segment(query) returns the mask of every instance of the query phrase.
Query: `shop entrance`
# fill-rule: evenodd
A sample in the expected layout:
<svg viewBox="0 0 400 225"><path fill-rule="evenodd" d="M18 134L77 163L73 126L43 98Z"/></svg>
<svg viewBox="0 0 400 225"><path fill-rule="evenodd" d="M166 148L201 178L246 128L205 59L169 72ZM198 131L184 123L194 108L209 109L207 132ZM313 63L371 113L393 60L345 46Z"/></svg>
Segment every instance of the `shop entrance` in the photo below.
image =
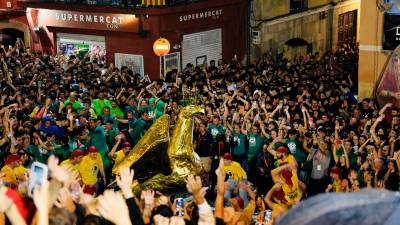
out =
<svg viewBox="0 0 400 225"><path fill-rule="evenodd" d="M89 52L91 59L96 59L100 63L104 63L106 59L106 51L105 40L104 36L99 36L85 35L75 34L57 33L57 53L62 55L69 56L74 55L82 58Z"/></svg>

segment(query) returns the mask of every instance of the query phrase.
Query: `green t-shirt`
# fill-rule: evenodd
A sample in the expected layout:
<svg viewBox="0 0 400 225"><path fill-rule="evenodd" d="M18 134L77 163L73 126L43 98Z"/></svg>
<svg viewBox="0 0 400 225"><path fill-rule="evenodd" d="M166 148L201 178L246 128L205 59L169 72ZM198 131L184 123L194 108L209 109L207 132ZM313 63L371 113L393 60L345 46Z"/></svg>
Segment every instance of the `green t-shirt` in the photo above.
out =
<svg viewBox="0 0 400 225"><path fill-rule="evenodd" d="M112 107L111 102L107 99L99 100L101 99L94 99L92 103L97 115L101 115L102 113L103 108L106 106L107 106L111 109Z"/></svg>
<svg viewBox="0 0 400 225"><path fill-rule="evenodd" d="M37 145L30 144L27 149L27 152L31 154L33 156L34 160L42 163L46 163L46 157L41 154L39 149Z"/></svg>
<svg viewBox="0 0 400 225"><path fill-rule="evenodd" d="M111 145L109 146L114 146L116 142L115 138L119 133L118 129L117 128L113 128L111 129L106 131L106 136L108 140L108 143Z"/></svg>
<svg viewBox="0 0 400 225"><path fill-rule="evenodd" d="M246 153L246 136L242 133L240 133L232 132L233 137L234 145L232 149L232 153L235 155L242 155Z"/></svg>
<svg viewBox="0 0 400 225"><path fill-rule="evenodd" d="M111 161L108 156L108 149L105 132L103 127L99 126L95 126L97 127L90 129L89 135L90 137L90 144L96 147L98 151L102 157L103 163L105 169L110 167L109 166L111 165Z"/></svg>
<svg viewBox="0 0 400 225"><path fill-rule="evenodd" d="M132 131L131 132L131 136L133 140L133 146L137 144L140 140L144 134L145 132L151 125L152 124L151 121L145 121L144 119L140 118L141 119L137 120L134 126Z"/></svg>
<svg viewBox="0 0 400 225"><path fill-rule="evenodd" d="M123 118L124 116L124 114L120 108L121 107L116 106L118 107L112 108L110 110L110 114L114 116L114 117Z"/></svg>
<svg viewBox="0 0 400 225"><path fill-rule="evenodd" d="M76 100L73 102L70 101L70 98L69 98L64 102L64 106L68 105L66 104L72 103L72 108L78 112L83 109L83 108L82 104L78 101Z"/></svg>
<svg viewBox="0 0 400 225"><path fill-rule="evenodd" d="M287 146L290 152L295 158L298 163L301 163L305 161L307 157L307 155L302 151L300 147L300 143L296 140L292 140L288 138L287 137L286 142Z"/></svg>
<svg viewBox="0 0 400 225"><path fill-rule="evenodd" d="M264 142L262 137L261 134L254 135L252 132L249 132L247 136L249 144L249 150L247 154L248 161L250 161L255 157L256 157L258 153L262 151L263 143Z"/></svg>
<svg viewBox="0 0 400 225"><path fill-rule="evenodd" d="M223 126L221 125L218 126L214 124L209 124L208 127L209 131L210 130L212 137L213 135L214 140L218 134L224 134L225 132L225 130Z"/></svg>

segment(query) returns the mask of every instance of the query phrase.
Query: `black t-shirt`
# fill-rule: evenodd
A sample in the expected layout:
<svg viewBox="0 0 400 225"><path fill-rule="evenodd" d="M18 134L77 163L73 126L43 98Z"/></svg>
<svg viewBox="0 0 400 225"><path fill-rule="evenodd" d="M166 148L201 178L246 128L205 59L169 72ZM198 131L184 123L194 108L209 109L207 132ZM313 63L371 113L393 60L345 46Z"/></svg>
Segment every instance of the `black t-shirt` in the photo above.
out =
<svg viewBox="0 0 400 225"><path fill-rule="evenodd" d="M201 157L210 157L211 155L211 148L214 141L212 136L210 132L207 132L203 135L200 134L200 132L196 132L195 134L196 146L196 153Z"/></svg>

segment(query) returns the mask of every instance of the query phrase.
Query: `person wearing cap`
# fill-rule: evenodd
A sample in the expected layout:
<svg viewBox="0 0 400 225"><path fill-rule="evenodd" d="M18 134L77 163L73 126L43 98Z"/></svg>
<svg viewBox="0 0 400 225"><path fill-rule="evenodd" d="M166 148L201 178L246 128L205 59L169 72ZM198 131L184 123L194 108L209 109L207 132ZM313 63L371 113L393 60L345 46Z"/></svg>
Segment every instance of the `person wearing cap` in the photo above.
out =
<svg viewBox="0 0 400 225"><path fill-rule="evenodd" d="M67 166L67 165L72 167L73 168L78 171L80 170L80 162L81 162L84 155L84 152L82 150L78 149L72 152L69 158L61 162L60 166Z"/></svg>
<svg viewBox="0 0 400 225"><path fill-rule="evenodd" d="M304 183L298 179L297 172L297 164L293 163L291 164L287 164L280 166L277 168L271 171L271 175L274 182L280 184L285 194L285 198L287 202L287 205L292 206L297 204L302 198L305 191L306 187Z"/></svg>
<svg viewBox="0 0 400 225"><path fill-rule="evenodd" d="M17 181L13 170L19 166L20 156L17 154L11 154L9 155L8 155L5 161L5 165L2 167L1 172L4 173L4 177L2 178L5 185L11 188L16 188L17 186Z"/></svg>
<svg viewBox="0 0 400 225"><path fill-rule="evenodd" d="M80 166L79 170L82 178L82 181L85 186L85 188L84 192L92 195L96 194L97 191L99 186L98 185L98 173L100 172L101 175L103 179L103 183L106 184L106 177L102 159L101 155L98 152L97 148L94 146L90 146L87 150L87 155L83 157L81 163L80 161Z"/></svg>
<svg viewBox="0 0 400 225"><path fill-rule="evenodd" d="M232 156L231 153L225 153L223 157L223 167L222 165L221 171L225 173L226 174L228 178L226 182L227 183L227 187L225 191L224 198L227 200L231 198L232 193L235 188L237 188L240 182L247 183L247 175L245 171L241 166L240 164L234 161ZM247 191L243 189L243 188L239 186L239 194L240 198L244 200L244 205L246 206L248 202Z"/></svg>
<svg viewBox="0 0 400 225"><path fill-rule="evenodd" d="M131 150L131 146L129 142L127 141L122 144L122 149L118 151L116 151L123 139L124 138L120 135L116 137L117 141L110 152L109 155L114 161L114 167L120 163L130 151Z"/></svg>
<svg viewBox="0 0 400 225"><path fill-rule="evenodd" d="M288 148L284 145L280 143L275 151L274 148L276 145L280 140L281 139L277 138L273 140L268 147L267 151L277 159L276 164L277 167L281 166L280 165L297 163L296 159L290 154Z"/></svg>
<svg viewBox="0 0 400 225"><path fill-rule="evenodd" d="M149 99L149 117L152 119L156 119L162 116L164 112L165 104L163 101L155 96Z"/></svg>
<svg viewBox="0 0 400 225"><path fill-rule="evenodd" d="M330 172L330 175L332 179L332 183L328 185L327 190L326 188L325 192L332 192L330 191L337 192L341 192L342 178L342 172L340 168L335 166L335 167L332 168Z"/></svg>

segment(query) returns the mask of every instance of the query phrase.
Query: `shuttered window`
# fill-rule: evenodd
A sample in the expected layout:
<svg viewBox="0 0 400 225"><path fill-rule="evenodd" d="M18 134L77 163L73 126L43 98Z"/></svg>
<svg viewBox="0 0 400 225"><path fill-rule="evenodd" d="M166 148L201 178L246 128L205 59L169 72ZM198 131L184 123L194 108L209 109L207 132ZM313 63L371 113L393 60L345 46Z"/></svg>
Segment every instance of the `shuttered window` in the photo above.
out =
<svg viewBox="0 0 400 225"><path fill-rule="evenodd" d="M222 38L221 29L212 30L196 33L189 34L183 36L182 49L182 66L185 67L189 63L195 65L200 65L204 63L208 63L209 64L211 60L217 61L222 58Z"/></svg>

